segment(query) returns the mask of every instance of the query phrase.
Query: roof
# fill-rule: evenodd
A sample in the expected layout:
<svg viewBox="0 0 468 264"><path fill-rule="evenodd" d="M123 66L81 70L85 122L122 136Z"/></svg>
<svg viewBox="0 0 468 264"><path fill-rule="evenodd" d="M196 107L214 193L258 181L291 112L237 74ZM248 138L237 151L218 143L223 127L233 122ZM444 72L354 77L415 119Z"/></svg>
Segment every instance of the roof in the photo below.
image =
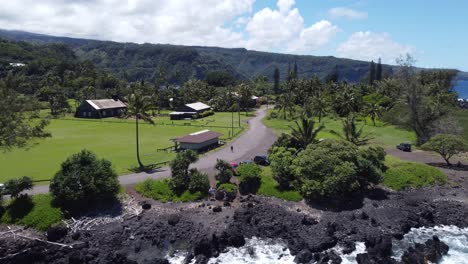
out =
<svg viewBox="0 0 468 264"><path fill-rule="evenodd" d="M219 138L222 134L212 131L208 130L205 130L197 132L184 136L175 139L176 142L183 143L200 143L211 140L217 138Z"/></svg>
<svg viewBox="0 0 468 264"><path fill-rule="evenodd" d="M195 102L197 103L185 104L186 106L191 108L197 111L202 110L208 109L211 108L210 106L200 102Z"/></svg>
<svg viewBox="0 0 468 264"><path fill-rule="evenodd" d="M191 114L196 114L196 112L180 112L174 111L176 112L172 112L168 115L176 115Z"/></svg>
<svg viewBox="0 0 468 264"><path fill-rule="evenodd" d="M94 109L98 110L105 109L121 108L125 108L127 107L124 103L119 100L109 99L101 99L99 100L86 100L87 103L91 105Z"/></svg>

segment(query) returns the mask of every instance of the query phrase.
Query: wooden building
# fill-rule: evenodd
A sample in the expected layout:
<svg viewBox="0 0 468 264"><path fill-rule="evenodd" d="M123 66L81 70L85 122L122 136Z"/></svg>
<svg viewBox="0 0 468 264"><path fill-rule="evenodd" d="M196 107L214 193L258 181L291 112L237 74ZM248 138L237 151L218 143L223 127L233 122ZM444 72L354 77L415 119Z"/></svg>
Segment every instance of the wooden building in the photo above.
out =
<svg viewBox="0 0 468 264"><path fill-rule="evenodd" d="M197 103L186 104L181 106L176 109L176 111L170 113L170 119L173 120L179 120L189 118L189 119L193 119L202 116L199 114L201 114L212 109L211 108L210 106L200 102L195 102Z"/></svg>
<svg viewBox="0 0 468 264"><path fill-rule="evenodd" d="M186 150L188 149L196 151L202 151L210 149L215 147L219 145L219 138L222 134L212 131L208 130L205 130L193 133L188 135L173 139L172 139L176 144L176 150Z"/></svg>
<svg viewBox="0 0 468 264"><path fill-rule="evenodd" d="M101 99L99 100L87 100L82 102L77 108L75 113L75 117L84 118L97 118L114 117L122 115L125 111L128 106L119 100L109 99Z"/></svg>

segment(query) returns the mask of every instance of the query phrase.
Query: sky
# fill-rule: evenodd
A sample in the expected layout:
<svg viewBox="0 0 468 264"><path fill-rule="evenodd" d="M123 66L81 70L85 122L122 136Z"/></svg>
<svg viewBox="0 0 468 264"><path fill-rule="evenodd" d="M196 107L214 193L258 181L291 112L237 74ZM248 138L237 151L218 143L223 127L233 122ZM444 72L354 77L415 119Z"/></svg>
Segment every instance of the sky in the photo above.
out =
<svg viewBox="0 0 468 264"><path fill-rule="evenodd" d="M53 35L125 42L213 46L233 48L242 47L253 50L304 55L333 56L370 61L381 58L384 63L395 64L395 59L408 53L415 57L417 66L431 68L453 68L468 71L468 1L462 0L329 0L126 0L0 0L0 28Z"/></svg>

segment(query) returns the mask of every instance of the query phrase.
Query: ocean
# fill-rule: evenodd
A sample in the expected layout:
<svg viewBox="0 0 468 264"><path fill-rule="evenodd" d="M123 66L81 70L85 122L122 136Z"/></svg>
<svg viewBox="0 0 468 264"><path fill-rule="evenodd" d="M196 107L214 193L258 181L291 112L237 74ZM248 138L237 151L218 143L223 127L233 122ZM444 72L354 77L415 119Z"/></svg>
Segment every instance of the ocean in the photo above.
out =
<svg viewBox="0 0 468 264"><path fill-rule="evenodd" d="M459 95L458 98L467 99L468 99L468 80L458 80L454 87L454 89L458 94Z"/></svg>

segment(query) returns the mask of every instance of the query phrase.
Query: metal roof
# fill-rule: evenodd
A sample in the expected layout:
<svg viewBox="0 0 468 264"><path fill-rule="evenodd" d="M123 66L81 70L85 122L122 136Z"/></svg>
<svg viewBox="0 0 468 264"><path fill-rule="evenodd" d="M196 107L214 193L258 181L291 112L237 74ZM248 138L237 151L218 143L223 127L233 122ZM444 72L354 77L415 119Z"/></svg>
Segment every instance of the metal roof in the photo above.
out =
<svg viewBox="0 0 468 264"><path fill-rule="evenodd" d="M202 110L208 109L211 108L210 106L200 102L195 102L197 103L185 104L186 106L191 108L197 111Z"/></svg>
<svg viewBox="0 0 468 264"><path fill-rule="evenodd" d="M94 109L98 110L105 109L121 108L125 108L127 107L124 103L119 100L109 99L101 99L99 100L86 100L87 103L91 105Z"/></svg>
<svg viewBox="0 0 468 264"><path fill-rule="evenodd" d="M219 138L222 134L212 131L207 130L203 130L203 131L196 132L191 134L174 139L174 141L181 143L200 143L211 140L217 138Z"/></svg>

